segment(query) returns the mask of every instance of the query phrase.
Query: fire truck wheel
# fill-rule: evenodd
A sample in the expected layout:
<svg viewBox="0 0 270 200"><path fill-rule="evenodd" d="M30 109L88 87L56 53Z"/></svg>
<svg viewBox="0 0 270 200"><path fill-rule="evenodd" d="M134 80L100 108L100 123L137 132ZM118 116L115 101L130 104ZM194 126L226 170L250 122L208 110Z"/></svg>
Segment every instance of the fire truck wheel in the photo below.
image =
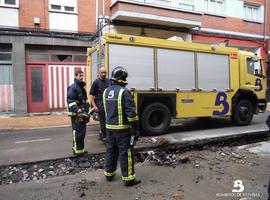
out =
<svg viewBox="0 0 270 200"><path fill-rule="evenodd" d="M160 135L165 133L168 129L170 125L171 119L171 115L169 110L167 106L162 103L153 103L146 106L141 116L141 128L142 128L145 135Z"/></svg>
<svg viewBox="0 0 270 200"><path fill-rule="evenodd" d="M239 126L244 126L250 124L251 121L253 117L254 110L253 106L251 102L247 100L240 100L235 107L233 112L232 119L235 124Z"/></svg>

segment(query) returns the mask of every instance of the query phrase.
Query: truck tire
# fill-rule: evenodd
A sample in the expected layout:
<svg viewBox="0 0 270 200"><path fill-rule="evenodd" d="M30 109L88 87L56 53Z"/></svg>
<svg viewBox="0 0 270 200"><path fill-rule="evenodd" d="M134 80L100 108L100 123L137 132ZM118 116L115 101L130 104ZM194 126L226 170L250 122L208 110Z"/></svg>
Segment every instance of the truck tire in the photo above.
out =
<svg viewBox="0 0 270 200"><path fill-rule="evenodd" d="M251 102L247 100L240 100L236 105L234 109L231 117L233 122L237 125L240 126L244 126L250 124L251 121L253 117L254 110L253 106Z"/></svg>
<svg viewBox="0 0 270 200"><path fill-rule="evenodd" d="M171 115L169 110L167 106L162 103L154 103L147 105L143 111L141 116L140 123L142 129L145 135L160 135L165 133L168 129L170 125L171 119Z"/></svg>

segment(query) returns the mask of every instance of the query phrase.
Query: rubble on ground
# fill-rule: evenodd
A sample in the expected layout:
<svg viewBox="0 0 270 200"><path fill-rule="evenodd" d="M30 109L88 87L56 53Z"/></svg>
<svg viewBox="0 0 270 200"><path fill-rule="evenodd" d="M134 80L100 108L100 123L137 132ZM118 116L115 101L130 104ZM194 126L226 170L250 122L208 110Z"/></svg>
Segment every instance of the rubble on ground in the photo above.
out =
<svg viewBox="0 0 270 200"><path fill-rule="evenodd" d="M83 179L77 183L73 189L74 190L77 192L79 197L81 198L85 196L86 194L85 195L86 190L90 189L90 188L95 186L97 183L94 181L89 181L85 179Z"/></svg>
<svg viewBox="0 0 270 200"><path fill-rule="evenodd" d="M218 174L226 174L226 170L224 171L226 164L233 162L241 165L246 164L255 167L258 165L255 161L248 160L242 151L236 151L234 146L246 144L246 140L242 140L237 142L227 143L221 142L217 144L201 145L192 145L187 147L171 146L167 145L167 141L163 139L159 139L155 138L141 138L139 142L148 142L154 144L159 144L160 146L154 150L143 152L139 152L135 154L135 161L141 163L150 162L153 164L161 166L175 167L178 165L190 164L194 169L207 168ZM76 157L32 163L8 166L0 166L0 185L39 180L57 176L72 175L78 173L82 173L91 170L102 169L104 165L104 154L98 154L96 155L87 155L80 157ZM200 177L194 182L199 182L202 177Z"/></svg>
<svg viewBox="0 0 270 200"><path fill-rule="evenodd" d="M201 149L197 149L187 148L180 150L171 150L167 148L149 151L140 153L137 156L139 162L150 162L156 165L162 166L175 167L180 164L191 163L194 168L198 168L202 167L201 162L207 160L210 152L215 152L215 157L211 158L208 163L209 167L216 166L220 165L225 162L233 162L239 164L249 164L254 167L257 164L252 161L248 161L246 157L238 152L235 152L235 149L232 147L207 146L206 146Z"/></svg>
<svg viewBox="0 0 270 200"><path fill-rule="evenodd" d="M37 163L32 163L10 166L1 166L0 169L1 173L0 174L0 185L6 184L10 184L20 182L32 181L44 179L51 177L68 175L72 175L77 173L81 173L88 170L93 170L103 168L104 164L104 155L95 155L87 157L89 156L68 158L49 161L45 161Z"/></svg>

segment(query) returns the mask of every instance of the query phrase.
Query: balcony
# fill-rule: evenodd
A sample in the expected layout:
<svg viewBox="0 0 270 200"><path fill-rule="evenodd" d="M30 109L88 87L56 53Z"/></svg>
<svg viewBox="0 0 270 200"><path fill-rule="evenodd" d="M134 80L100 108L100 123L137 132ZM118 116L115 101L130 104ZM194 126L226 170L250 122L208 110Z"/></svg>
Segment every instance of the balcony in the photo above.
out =
<svg viewBox="0 0 270 200"><path fill-rule="evenodd" d="M201 17L202 13L195 11L195 7L194 0L113 0L110 7L111 11L111 20L115 21L130 22L140 23L144 24L165 26L172 27L190 29L196 27L201 27Z"/></svg>

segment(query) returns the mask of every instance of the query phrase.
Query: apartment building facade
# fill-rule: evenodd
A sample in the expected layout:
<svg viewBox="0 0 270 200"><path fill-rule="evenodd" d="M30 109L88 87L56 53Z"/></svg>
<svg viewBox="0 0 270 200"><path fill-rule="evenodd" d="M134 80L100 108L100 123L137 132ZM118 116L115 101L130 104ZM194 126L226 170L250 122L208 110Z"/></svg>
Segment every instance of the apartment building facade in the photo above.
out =
<svg viewBox="0 0 270 200"><path fill-rule="evenodd" d="M30 112L47 112L64 109L66 105L65 99L67 86L73 82L74 75L74 71L77 67L85 71L86 65L86 48L91 45L91 39L95 32L96 26L96 8L95 1L83 0L71 0L67 1L63 0L0 0L0 101L0 114L14 113L18 115L23 115Z"/></svg>
<svg viewBox="0 0 270 200"><path fill-rule="evenodd" d="M92 45L95 38L107 32L128 34L145 36L205 43L220 43L246 50L256 52L266 58L270 52L269 45L270 19L268 0L67 0L0 0L0 110L0 114L13 113L18 115L33 112L48 112L64 109L66 105L65 98L67 86L73 81L73 73L76 68L86 69L86 48Z"/></svg>

